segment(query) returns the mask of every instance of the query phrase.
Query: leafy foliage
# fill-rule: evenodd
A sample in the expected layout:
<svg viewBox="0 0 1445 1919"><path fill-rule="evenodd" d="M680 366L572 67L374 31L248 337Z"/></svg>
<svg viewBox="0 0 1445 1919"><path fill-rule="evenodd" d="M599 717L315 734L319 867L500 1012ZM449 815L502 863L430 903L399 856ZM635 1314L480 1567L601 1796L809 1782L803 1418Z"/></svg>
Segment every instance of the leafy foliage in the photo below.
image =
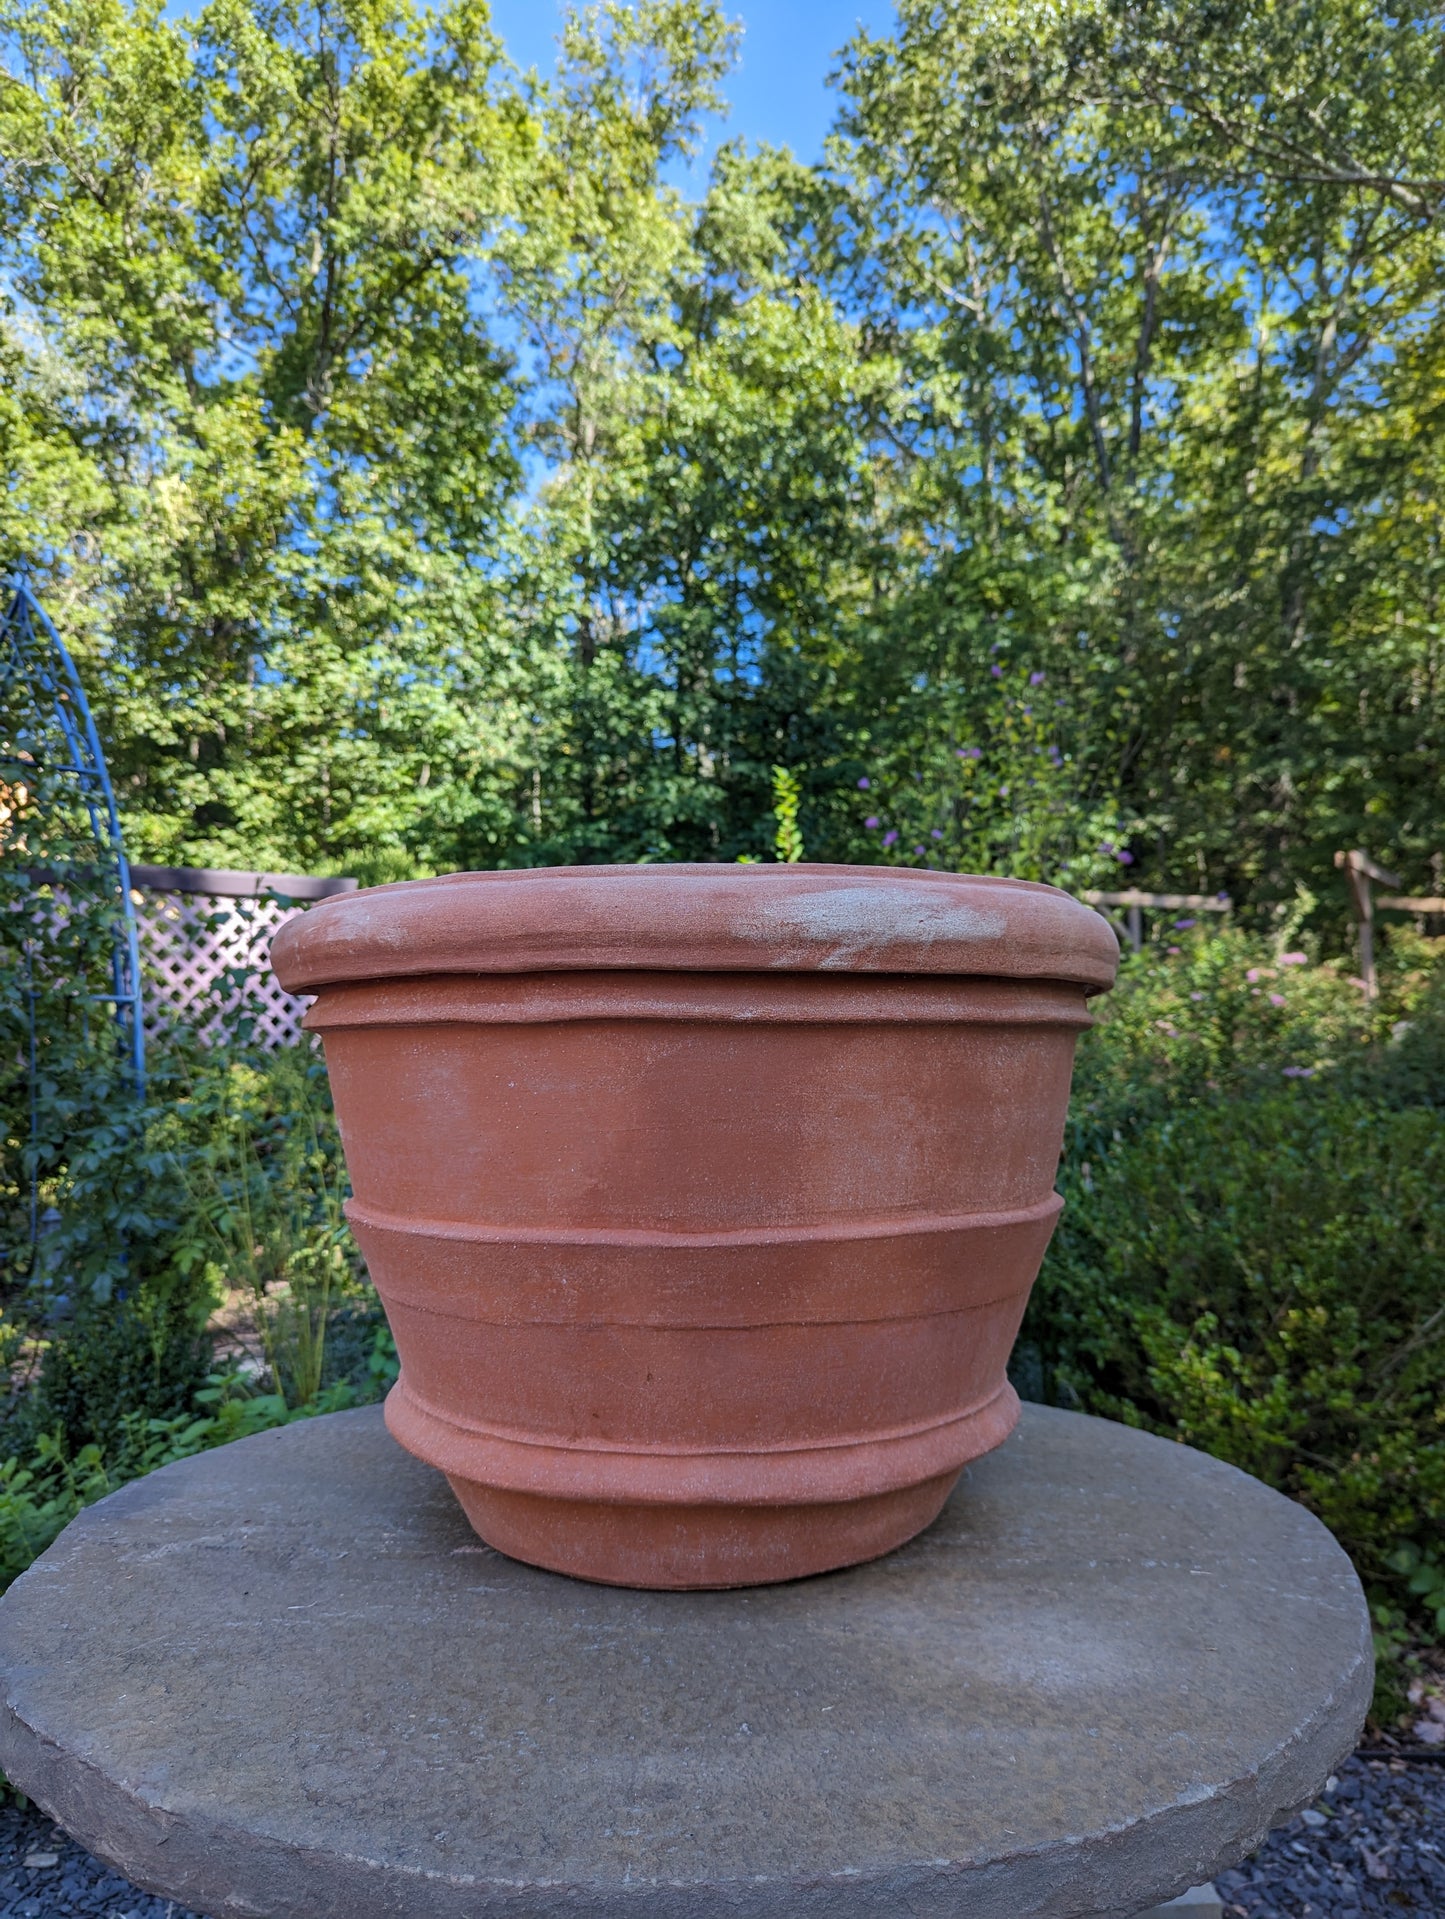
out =
<svg viewBox="0 0 1445 1919"><path fill-rule="evenodd" d="M1080 731L1081 788L1116 805L1141 872L1180 884L1192 868L1237 895L1289 896L1300 879L1326 898L1330 848L1385 843L1406 869L1435 853L1441 794L1428 741L1438 725L1436 485L1424 476L1414 424L1436 404L1429 376L1441 339L1432 276L1445 163L1440 120L1425 107L1441 58L1432 12L1338 4L1105 6L1081 0L1044 12L1006 0L943 6L903 0L896 32L849 46L834 166L845 194L838 267L905 379L894 551L928 550L928 566L893 563L893 616L876 620L879 692L910 670L944 725L978 690L988 652L1042 669ZM1343 76L1369 66L1371 83L1358 93Z"/></svg>
<svg viewBox="0 0 1445 1919"><path fill-rule="evenodd" d="M179 1270L243 1292L273 1388L289 1406L314 1402L325 1379L327 1334L333 1314L365 1285L342 1209L349 1190L323 1064L307 1047L299 1047L256 1059L224 1057L196 1076L187 1096L160 1124L156 1143L167 1146L187 1202L171 1254Z"/></svg>
<svg viewBox="0 0 1445 1919"><path fill-rule="evenodd" d="M780 863L797 863L803 859L804 845L800 823L801 783L797 775L781 765L773 768L774 784L774 806L777 822L775 841L776 857Z"/></svg>
<svg viewBox="0 0 1445 1919"><path fill-rule="evenodd" d="M356 1403L350 1387L339 1385L304 1408L288 1408L278 1395L239 1394L234 1380L215 1375L196 1396L196 1410L167 1419L131 1415L109 1453L93 1441L73 1450L61 1436L40 1432L28 1456L14 1452L0 1460L0 1591L9 1584L53 1541L76 1514L129 1479L236 1438Z"/></svg>
<svg viewBox="0 0 1445 1919"><path fill-rule="evenodd" d="M1418 1583L1445 1523L1445 1321L1438 1280L1445 1249L1445 1126L1438 1080L1420 1072L1416 1053L1436 1058L1445 972L1428 942L1398 940L1375 1009L1341 968L1228 933L1211 937L1187 927L1127 968L1096 1031L1084 1040L1061 1182L1068 1202L1032 1302L1024 1336L1050 1397L1180 1438L1239 1465L1311 1506L1341 1539L1382 1603L1434 1628L1432 1586Z"/></svg>
<svg viewBox="0 0 1445 1919"><path fill-rule="evenodd" d="M1424 1556L1415 1545L1405 1545L1389 1557L1390 1570L1405 1576L1408 1591L1424 1608L1441 1637L1445 1639L1445 1566L1436 1559Z"/></svg>
<svg viewBox="0 0 1445 1919"><path fill-rule="evenodd" d="M1418 3L1384 14L1355 0L1171 0L1164 6L901 0L893 29L844 48L827 163L724 144L695 204L673 182L723 99L738 37L712 0L607 4L568 16L554 73L511 70L481 0L216 0L185 22L148 0L5 0L0 9L1 550L30 560L96 691L137 856L385 878L458 866L769 855L773 766L802 779L806 841L817 857L1018 868L1087 885L1126 865L1137 880L1274 901L1311 889L1313 926L1331 936L1344 905L1331 854L1357 842L1438 893L1441 539L1439 35Z"/></svg>
<svg viewBox="0 0 1445 1919"><path fill-rule="evenodd" d="M1380 1573L1396 1540L1436 1537L1445 1519L1445 1401L1438 1277L1445 1240L1445 1129L1433 1112L1380 1110L1365 1102L1298 1090L1208 1105L1159 1124L1092 1166L1086 1199L1061 1230L1049 1280L1054 1312L1071 1324L1070 1352L1055 1373L1059 1388L1114 1416L1146 1420L1307 1500L1362 1561Z"/></svg>

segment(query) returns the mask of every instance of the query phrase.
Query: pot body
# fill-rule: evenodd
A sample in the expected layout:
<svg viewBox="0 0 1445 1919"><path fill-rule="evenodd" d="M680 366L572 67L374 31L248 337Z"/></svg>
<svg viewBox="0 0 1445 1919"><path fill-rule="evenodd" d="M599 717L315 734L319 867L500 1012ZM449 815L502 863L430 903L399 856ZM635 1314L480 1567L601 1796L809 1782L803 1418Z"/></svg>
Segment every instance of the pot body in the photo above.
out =
<svg viewBox="0 0 1445 1919"><path fill-rule="evenodd" d="M352 1183L351 1221L395 1333L402 1370L385 1412L399 1442L445 1472L479 1535L508 1555L591 1580L648 1587L722 1587L787 1579L853 1563L895 1548L935 1518L964 1463L1002 1441L1018 1415L1005 1364L1061 1202L1053 1191L1077 1032L1088 1023L1083 982L838 971L555 969L364 978L323 985L307 1024L323 1034Z"/></svg>

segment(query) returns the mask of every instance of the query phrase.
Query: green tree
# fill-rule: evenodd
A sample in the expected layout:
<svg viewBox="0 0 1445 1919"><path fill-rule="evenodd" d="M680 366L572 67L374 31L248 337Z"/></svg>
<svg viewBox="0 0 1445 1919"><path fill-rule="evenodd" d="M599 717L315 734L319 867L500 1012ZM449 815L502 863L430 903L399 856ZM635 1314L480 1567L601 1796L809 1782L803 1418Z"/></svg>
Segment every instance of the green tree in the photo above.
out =
<svg viewBox="0 0 1445 1919"><path fill-rule="evenodd" d="M1278 896L1304 878L1327 890L1333 848L1361 838L1416 870L1438 844L1439 788L1438 467L1430 448L1439 350L1438 222L1445 154L1436 112L1442 43L1428 8L1384 16L1363 5L1069 5L1045 15L1007 0L941 7L903 0L895 34L854 40L842 63L844 109L832 156L852 217L820 264L912 383L904 431L884 453L892 578L857 655L858 723L883 724L900 759L921 773L931 739L971 731L990 663L1024 662L1046 673L1075 736L1080 802L1115 806L1142 874L1178 884L1193 876Z"/></svg>
<svg viewBox="0 0 1445 1919"><path fill-rule="evenodd" d="M1442 43L1428 7L1383 14L1360 1L1072 0L1043 14L1014 0L901 0L894 29L844 49L828 164L724 145L697 205L674 182L722 101L736 33L713 0L646 0L575 11L551 75L511 72L479 0L216 1L187 26L148 0L0 0L1 538L34 564L97 693L136 851L178 860L398 874L459 865L768 854L773 766L798 776L803 837L819 857L1008 866L1081 885L1114 874L1276 900L1304 885L1339 916L1333 850L1357 842L1432 888L1441 804L1440 248Z"/></svg>
<svg viewBox="0 0 1445 1919"><path fill-rule="evenodd" d="M301 6L218 0L187 27L150 5L22 3L0 13L8 70L0 84L0 137L6 157L2 272L13 306L6 337L25 429L8 455L35 505L10 528L81 651L102 714L136 855L248 866L348 867L369 877L453 861L504 835L518 779L513 740L525 729L515 649L497 643L496 531L517 470L506 436L512 374L477 311L472 262L509 209L533 140L527 110L503 75L484 5L462 0L440 12L389 0ZM54 503L72 471L81 479L67 512Z"/></svg>

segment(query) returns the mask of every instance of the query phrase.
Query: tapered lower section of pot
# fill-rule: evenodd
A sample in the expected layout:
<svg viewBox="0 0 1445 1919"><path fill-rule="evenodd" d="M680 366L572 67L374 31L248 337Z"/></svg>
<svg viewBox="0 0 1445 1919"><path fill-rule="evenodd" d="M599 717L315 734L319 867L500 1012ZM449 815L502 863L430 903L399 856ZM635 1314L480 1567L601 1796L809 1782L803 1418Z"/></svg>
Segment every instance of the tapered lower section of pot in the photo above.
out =
<svg viewBox="0 0 1445 1919"><path fill-rule="evenodd" d="M412 1396L403 1376L386 1401L387 1424L400 1444L442 1470L481 1539L509 1557L593 1582L653 1589L717 1589L786 1581L860 1563L894 1550L933 1523L964 1465L1003 1442L1018 1421L1018 1397L1007 1383L958 1415L917 1428L862 1434L836 1443L750 1452L674 1452L535 1443L459 1425Z"/></svg>
<svg viewBox="0 0 1445 1919"><path fill-rule="evenodd" d="M505 1491L454 1478L448 1481L480 1538L509 1557L595 1583L662 1590L720 1589L781 1582L835 1570L879 1557L906 1543L936 1519L959 1475L958 1468L921 1484L845 1503L751 1507L707 1505L624 1505L555 1499Z"/></svg>

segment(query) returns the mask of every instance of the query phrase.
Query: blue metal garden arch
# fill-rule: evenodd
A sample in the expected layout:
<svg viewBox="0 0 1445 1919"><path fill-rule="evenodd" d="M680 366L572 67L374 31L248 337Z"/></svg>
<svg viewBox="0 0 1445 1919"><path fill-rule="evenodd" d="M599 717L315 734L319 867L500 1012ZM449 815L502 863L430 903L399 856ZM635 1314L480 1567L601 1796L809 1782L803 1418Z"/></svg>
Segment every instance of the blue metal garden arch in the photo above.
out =
<svg viewBox="0 0 1445 1919"><path fill-rule="evenodd" d="M56 778L71 785L88 818L94 849L94 884L112 903L111 992L102 996L113 1004L123 1054L129 1064L137 1099L145 1094L145 1047L138 938L130 874L108 769L85 693L68 650L22 575L0 582L0 710L9 722L9 737L0 737L0 775L13 785L28 775L45 785ZM34 1047L34 997L31 993L32 1055Z"/></svg>

